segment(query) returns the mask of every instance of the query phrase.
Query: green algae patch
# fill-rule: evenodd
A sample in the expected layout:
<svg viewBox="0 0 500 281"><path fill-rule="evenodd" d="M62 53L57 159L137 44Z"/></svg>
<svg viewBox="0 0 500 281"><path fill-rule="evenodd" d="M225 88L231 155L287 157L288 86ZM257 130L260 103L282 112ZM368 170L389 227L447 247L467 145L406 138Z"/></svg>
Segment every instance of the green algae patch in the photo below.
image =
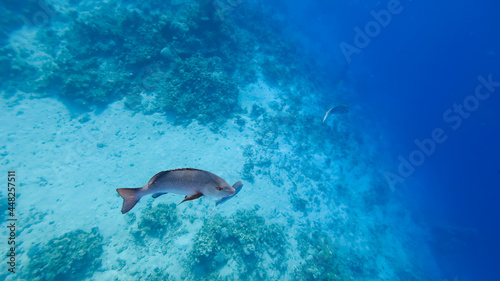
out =
<svg viewBox="0 0 500 281"><path fill-rule="evenodd" d="M203 226L194 239L193 247L186 262L191 268L192 277L196 279L205 279L220 278L224 279L222 271L232 274L224 276L229 280L263 280L270 277L267 272L271 271L278 275L286 271L285 258L287 243L283 227L275 223L269 223L254 210L249 211L238 211L235 215L228 219L218 215L205 220ZM221 270L228 266L230 270Z"/></svg>
<svg viewBox="0 0 500 281"><path fill-rule="evenodd" d="M99 233L98 228L93 228L91 232L86 232L82 230L76 230L65 234L57 238L51 240L41 248L33 247L29 252L31 259L26 269L27 277L28 280L38 281L81 280L89 276L101 266L101 262L100 257L103 252L103 238Z"/></svg>

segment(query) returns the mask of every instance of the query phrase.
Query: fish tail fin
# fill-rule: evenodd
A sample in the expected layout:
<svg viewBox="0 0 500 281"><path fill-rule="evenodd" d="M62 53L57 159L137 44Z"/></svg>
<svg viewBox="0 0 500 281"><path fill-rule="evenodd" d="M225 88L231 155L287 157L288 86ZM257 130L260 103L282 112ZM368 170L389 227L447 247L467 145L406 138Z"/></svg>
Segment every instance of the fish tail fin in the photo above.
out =
<svg viewBox="0 0 500 281"><path fill-rule="evenodd" d="M121 212L124 214L131 210L136 204L140 199L143 196L140 196L139 192L141 188L120 188L116 189L119 194L123 199L123 203Z"/></svg>

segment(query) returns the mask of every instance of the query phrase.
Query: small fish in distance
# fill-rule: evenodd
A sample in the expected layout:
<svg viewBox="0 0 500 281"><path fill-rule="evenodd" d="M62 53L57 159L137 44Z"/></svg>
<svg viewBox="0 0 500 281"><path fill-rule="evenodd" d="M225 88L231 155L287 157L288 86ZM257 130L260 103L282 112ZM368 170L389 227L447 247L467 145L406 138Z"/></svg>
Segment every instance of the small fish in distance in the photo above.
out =
<svg viewBox="0 0 500 281"><path fill-rule="evenodd" d="M221 198L235 194L235 188L229 185L225 180L210 172L202 170L189 168L183 168L160 172L151 178L147 184L142 187L136 188L118 188L117 191L123 199L123 203L121 212L124 214L131 210L143 196L150 194L155 198L167 193L172 193L186 196L182 202L196 199L202 196Z"/></svg>
<svg viewBox="0 0 500 281"><path fill-rule="evenodd" d="M330 113L332 114L341 113L348 113L349 111L349 107L347 105L343 104L341 105L339 105L332 108L327 111L323 119L323 124Z"/></svg>

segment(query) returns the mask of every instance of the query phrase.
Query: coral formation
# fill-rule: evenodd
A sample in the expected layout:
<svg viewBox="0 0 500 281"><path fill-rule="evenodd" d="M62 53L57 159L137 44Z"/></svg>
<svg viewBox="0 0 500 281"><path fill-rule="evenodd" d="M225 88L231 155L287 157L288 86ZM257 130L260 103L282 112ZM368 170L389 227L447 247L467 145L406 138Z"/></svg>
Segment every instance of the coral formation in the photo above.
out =
<svg viewBox="0 0 500 281"><path fill-rule="evenodd" d="M176 230L180 227L181 223L177 214L176 206L177 205L173 203L169 204L165 204L161 203L154 207L145 209L142 214L138 222L137 226L137 230L133 232L133 235L137 241L141 244L146 236L160 239L170 232L174 232Z"/></svg>
<svg viewBox="0 0 500 281"><path fill-rule="evenodd" d="M263 217L258 215L254 209L250 211L239 211L230 219L225 219L219 215L205 219L204 224L194 240L193 249L189 256L189 263L196 278L209 278L218 276L220 269L231 264L237 264L237 268L232 269L233 278L244 280L265 279L267 275L267 270L281 272L285 270L284 257L287 245L285 234L282 226L274 223L267 223Z"/></svg>
<svg viewBox="0 0 500 281"><path fill-rule="evenodd" d="M28 53L24 52L17 53L11 46L0 47L0 86L6 93L11 94L18 90L29 90L33 83L30 78L36 73L36 69L32 66L25 62L25 57L29 55Z"/></svg>
<svg viewBox="0 0 500 281"><path fill-rule="evenodd" d="M311 232L307 231L300 232L297 238L301 258L305 259L305 263L294 270L294 280L363 280L376 279L376 272L374 262L369 260L353 250L346 253L341 250L326 233L316 230Z"/></svg>
<svg viewBox="0 0 500 281"><path fill-rule="evenodd" d="M168 1L148 0L137 3L125 1L126 5L120 5L121 1L113 1L102 3L93 9L85 8L80 12L70 9L59 9L56 17L50 17L52 24L38 27L33 45L38 46L37 56L43 56L45 61L32 65L33 52L21 46L13 55L8 49L0 62L7 74L23 69L22 75L17 75L13 81L8 80L1 81L6 89L12 89L16 85L23 85L24 91L50 94L54 93L68 101L81 100L93 105L103 106L126 97L127 107L147 113L160 112L173 113L182 124L196 120L203 124L213 124L214 130L241 111L238 101L239 88L256 81L259 70L268 81L283 83L292 82L297 76L310 74L298 70L301 60L297 50L286 36L280 36L283 25L274 17L269 17L265 8L258 3L242 2L229 14L219 11L212 1ZM30 7L36 5L30 1Z"/></svg>
<svg viewBox="0 0 500 281"><path fill-rule="evenodd" d="M223 123L235 113L239 111L238 98L238 89L235 84L223 69L222 60L218 57L211 57L207 58L197 55L189 58L177 64L172 71L171 79L166 82L159 92L159 99L166 111L173 111L178 116L185 120L196 119L202 123Z"/></svg>
<svg viewBox="0 0 500 281"><path fill-rule="evenodd" d="M57 238L51 240L41 248L35 247L29 250L30 261L26 269L26 277L30 280L37 281L80 280L88 276L100 267L101 263L100 257L103 252L103 239L97 228L93 228L90 233L82 230L76 230L65 234Z"/></svg>
<svg viewBox="0 0 500 281"><path fill-rule="evenodd" d="M245 180L252 182L255 176L261 175L270 178L276 186L281 186L286 181L294 187L289 192L294 203L301 203L294 198L297 184L304 185L309 185L314 182L323 186L332 186L332 173L324 173L324 167L339 159L345 157L344 152L352 147L353 143L349 142L350 132L340 130L334 127L323 126L320 119L299 112L304 102L300 99L294 100L290 97L286 97L287 101L271 104L270 109L266 110L256 105L252 109L250 114L256 123L255 146L244 146L245 163L241 174ZM301 199L313 202L322 194L318 192L309 192L308 197ZM319 192L324 192L323 198L332 198L331 194L334 189L330 188L321 188ZM313 158L311 151L319 151L319 162ZM284 171L290 176L285 178L277 171ZM310 206L318 206L316 203ZM340 177L342 173L335 176Z"/></svg>

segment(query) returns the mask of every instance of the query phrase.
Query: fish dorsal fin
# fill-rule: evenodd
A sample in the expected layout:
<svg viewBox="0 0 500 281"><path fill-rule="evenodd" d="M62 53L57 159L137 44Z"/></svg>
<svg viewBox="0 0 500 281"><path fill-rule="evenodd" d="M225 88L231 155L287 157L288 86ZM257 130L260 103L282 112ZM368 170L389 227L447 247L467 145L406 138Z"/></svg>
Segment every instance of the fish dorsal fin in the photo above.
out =
<svg viewBox="0 0 500 281"><path fill-rule="evenodd" d="M164 171L160 172L155 175L149 180L148 185L149 185L153 184L156 180L157 178L170 171Z"/></svg>
<svg viewBox="0 0 500 281"><path fill-rule="evenodd" d="M166 172L173 171L188 170L199 171L203 171L203 170L192 168L177 168L179 169L174 169L166 171Z"/></svg>
<svg viewBox="0 0 500 281"><path fill-rule="evenodd" d="M148 185L150 185L154 183L158 178L165 174L169 172L176 171L187 170L200 171L204 171L202 170L191 168L180 168L178 169L174 169L160 172L155 175L149 180Z"/></svg>

